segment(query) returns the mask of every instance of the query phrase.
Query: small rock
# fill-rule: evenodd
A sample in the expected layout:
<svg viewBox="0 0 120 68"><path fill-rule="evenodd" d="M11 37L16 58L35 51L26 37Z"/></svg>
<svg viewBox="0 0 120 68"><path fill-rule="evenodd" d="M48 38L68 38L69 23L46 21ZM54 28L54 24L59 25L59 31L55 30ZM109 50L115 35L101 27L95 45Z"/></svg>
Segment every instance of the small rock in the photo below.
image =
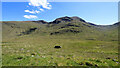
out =
<svg viewBox="0 0 120 68"><path fill-rule="evenodd" d="M41 56L44 58L45 58L45 56Z"/></svg>
<svg viewBox="0 0 120 68"><path fill-rule="evenodd" d="M30 50L27 50L27 52L30 52Z"/></svg>
<svg viewBox="0 0 120 68"><path fill-rule="evenodd" d="M96 67L99 67L97 66L99 65L95 64Z"/></svg>
<svg viewBox="0 0 120 68"><path fill-rule="evenodd" d="M24 48L21 48L21 50L24 50Z"/></svg>
<svg viewBox="0 0 120 68"><path fill-rule="evenodd" d="M34 57L34 55L31 56Z"/></svg>
<svg viewBox="0 0 120 68"><path fill-rule="evenodd" d="M53 59L53 57L50 58Z"/></svg>
<svg viewBox="0 0 120 68"><path fill-rule="evenodd" d="M66 58L69 59L71 58Z"/></svg>
<svg viewBox="0 0 120 68"><path fill-rule="evenodd" d="M86 65L89 66L93 66L91 63L87 62L86 61Z"/></svg>
<svg viewBox="0 0 120 68"><path fill-rule="evenodd" d="M17 59L21 60L22 59L24 58L22 57L17 57Z"/></svg>
<svg viewBox="0 0 120 68"><path fill-rule="evenodd" d="M115 58L114 60L113 58L112 61L116 62Z"/></svg>
<svg viewBox="0 0 120 68"><path fill-rule="evenodd" d="M82 62L80 62L79 65L84 65L84 63Z"/></svg>
<svg viewBox="0 0 120 68"><path fill-rule="evenodd" d="M119 62L115 62L118 64L119 64Z"/></svg>
<svg viewBox="0 0 120 68"><path fill-rule="evenodd" d="M47 62L50 63L50 61Z"/></svg>
<svg viewBox="0 0 120 68"><path fill-rule="evenodd" d="M34 53L30 54L33 55L37 55Z"/></svg>
<svg viewBox="0 0 120 68"><path fill-rule="evenodd" d="M105 59L112 59L109 57L107 58Z"/></svg>

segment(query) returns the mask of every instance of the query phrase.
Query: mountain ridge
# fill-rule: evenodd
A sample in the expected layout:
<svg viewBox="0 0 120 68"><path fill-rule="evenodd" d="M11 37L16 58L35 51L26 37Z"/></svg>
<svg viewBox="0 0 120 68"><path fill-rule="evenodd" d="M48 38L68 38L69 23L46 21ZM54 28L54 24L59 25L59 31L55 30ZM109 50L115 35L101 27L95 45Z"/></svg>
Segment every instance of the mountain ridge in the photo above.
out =
<svg viewBox="0 0 120 68"><path fill-rule="evenodd" d="M113 24L109 25L99 25L94 23L88 22L81 18L77 16L71 16L73 17L65 16L63 17L56 18L55 20L54 20L50 22L48 22L44 20L40 20L34 21L35 20L31 21L0 21L1 22L33 22L37 23L41 24L39 23L46 24L58 24L62 21L67 22L73 21L73 20L78 22L81 21L85 23L87 23L91 25L98 26L105 26L118 25L120 22L117 22Z"/></svg>
<svg viewBox="0 0 120 68"><path fill-rule="evenodd" d="M48 22L44 20L32 21L33 22L40 23L41 22L43 24L58 24L62 21L67 22L73 21L73 20L78 22L81 21L85 23L86 23L96 26L111 26L109 25L99 25L89 22L88 22L81 18L77 16L69 17L70 16L66 16L58 18L57 18L54 20L50 22ZM118 25L116 24L120 22L118 22L115 23L110 25L116 25L114 24Z"/></svg>

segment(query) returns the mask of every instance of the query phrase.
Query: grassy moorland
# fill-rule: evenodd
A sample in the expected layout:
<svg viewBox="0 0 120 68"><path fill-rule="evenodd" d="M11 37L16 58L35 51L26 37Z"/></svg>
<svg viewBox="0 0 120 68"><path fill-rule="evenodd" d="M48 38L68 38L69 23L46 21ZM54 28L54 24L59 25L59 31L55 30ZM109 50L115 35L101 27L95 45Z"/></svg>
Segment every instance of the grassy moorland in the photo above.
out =
<svg viewBox="0 0 120 68"><path fill-rule="evenodd" d="M7 22L7 21L2 23L3 31L2 51L2 62L3 66L97 66L117 66L119 62L118 61L118 23L111 25L104 26L100 25L96 25L91 23L89 23L80 18L76 17L63 17L57 19L52 22L49 22L49 23L42 20L38 21L21 21L15 22L17 21L11 21ZM58 49L54 48L56 46L60 46L62 47Z"/></svg>

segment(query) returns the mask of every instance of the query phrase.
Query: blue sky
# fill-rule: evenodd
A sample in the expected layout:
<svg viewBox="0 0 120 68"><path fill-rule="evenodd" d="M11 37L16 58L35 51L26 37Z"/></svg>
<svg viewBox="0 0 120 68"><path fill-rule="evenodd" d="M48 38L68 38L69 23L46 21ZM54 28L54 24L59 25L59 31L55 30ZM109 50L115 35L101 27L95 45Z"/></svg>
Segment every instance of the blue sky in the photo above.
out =
<svg viewBox="0 0 120 68"><path fill-rule="evenodd" d="M39 18L35 19L29 19L22 17L25 15L29 14L31 13L27 13L23 11L28 9L30 10L32 9L30 8L35 9L37 8L30 6L32 7L26 7L28 6L28 2L3 2L2 5L2 15L3 15L2 17L3 21L20 21L35 20L39 20L52 21L57 18L67 16L77 16L89 22L91 22L95 24L99 24L103 25L116 23L118 20L118 3L116 2L50 2L51 6L52 4L52 9L48 10L49 9L44 9L44 11L39 13L40 14L33 14L35 15Z"/></svg>

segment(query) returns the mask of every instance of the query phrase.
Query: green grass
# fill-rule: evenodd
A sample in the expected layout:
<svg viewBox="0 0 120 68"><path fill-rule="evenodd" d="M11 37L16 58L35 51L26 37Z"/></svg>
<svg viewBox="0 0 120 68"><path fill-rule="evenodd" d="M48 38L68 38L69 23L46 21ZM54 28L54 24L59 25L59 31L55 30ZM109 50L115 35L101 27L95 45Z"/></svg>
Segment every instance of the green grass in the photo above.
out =
<svg viewBox="0 0 120 68"><path fill-rule="evenodd" d="M73 23L71 24L80 26L81 27L77 27L71 26L73 27L68 26L64 28L60 28L71 22L66 23L52 24L49 25L45 24L41 24L30 22L7 22L7 24L3 23L3 28L2 55L2 65L5 66L96 66L94 67L101 66L117 66L119 62L118 61L118 34L117 27L112 26L111 28L105 27L101 29L93 26L89 24L82 22L72 22ZM23 35L19 36L18 35L29 30L31 28L37 28L37 30L27 35ZM68 30L71 30L72 27L74 29L72 30L83 31L78 33L68 32L67 33L64 31ZM55 32L57 32L55 31L61 32L64 34L60 34L50 35L50 33ZM59 49L55 49L54 46L61 46L61 48Z"/></svg>
<svg viewBox="0 0 120 68"><path fill-rule="evenodd" d="M118 52L117 48L118 46L116 41L96 41L88 40L70 39L60 39L58 38L52 39L48 37L44 36L38 37L34 37L24 36L24 37L13 39L5 43L4 41L2 46L3 52L3 66L32 66L57 66L89 66L89 65L96 66L116 66L118 63ZM55 46L58 45L62 47L61 49L55 49L54 46ZM105 59L109 57L111 59ZM114 58L117 61L113 61ZM14 43L13 41L14 39ZM86 65L87 63L88 65Z"/></svg>

